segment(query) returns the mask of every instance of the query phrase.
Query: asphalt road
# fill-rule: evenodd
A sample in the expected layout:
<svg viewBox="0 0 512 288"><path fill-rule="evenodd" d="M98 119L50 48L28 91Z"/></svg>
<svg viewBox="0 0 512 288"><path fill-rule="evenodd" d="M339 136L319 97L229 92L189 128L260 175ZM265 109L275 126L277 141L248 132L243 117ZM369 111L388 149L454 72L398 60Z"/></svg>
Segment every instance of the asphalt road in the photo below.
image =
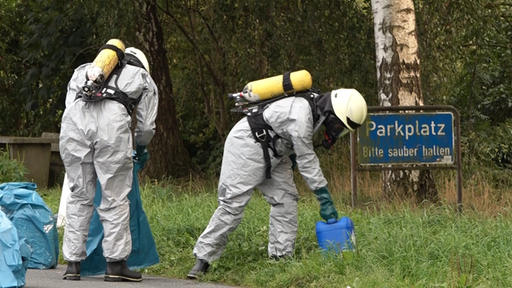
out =
<svg viewBox="0 0 512 288"><path fill-rule="evenodd" d="M26 283L25 288L87 288L91 287L98 288L102 287L115 288L138 287L136 288L149 287L155 287L200 288L234 288L233 286L229 286L213 283L201 282L194 280L173 279L169 278L146 275L143 275L143 279L142 282L106 282L103 280L103 276L83 277L78 281L63 280L62 277L65 271L66 265L60 265L55 269L49 269L45 270L37 269L28 269L26 275Z"/></svg>

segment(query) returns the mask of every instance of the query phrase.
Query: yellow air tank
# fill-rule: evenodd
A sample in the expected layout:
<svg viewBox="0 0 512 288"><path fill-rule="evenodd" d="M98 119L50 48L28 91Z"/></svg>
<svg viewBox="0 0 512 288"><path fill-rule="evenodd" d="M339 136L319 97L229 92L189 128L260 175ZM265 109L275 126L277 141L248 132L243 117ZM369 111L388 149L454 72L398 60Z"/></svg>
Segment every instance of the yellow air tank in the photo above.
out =
<svg viewBox="0 0 512 288"><path fill-rule="evenodd" d="M309 72L305 70L301 70L289 73L289 79L283 79L286 74L271 77L250 82L244 88L242 94L244 99L250 102L253 102L265 100L288 93L299 92L311 88L312 84L312 78Z"/></svg>
<svg viewBox="0 0 512 288"><path fill-rule="evenodd" d="M95 87L93 86L99 86L110 74L119 62L117 51L111 48L107 47L103 47L87 70L87 80L85 85L83 88L84 92L88 93L92 93ZM121 40L117 39L110 39L105 45L112 45L116 47L124 53L125 49L125 45Z"/></svg>

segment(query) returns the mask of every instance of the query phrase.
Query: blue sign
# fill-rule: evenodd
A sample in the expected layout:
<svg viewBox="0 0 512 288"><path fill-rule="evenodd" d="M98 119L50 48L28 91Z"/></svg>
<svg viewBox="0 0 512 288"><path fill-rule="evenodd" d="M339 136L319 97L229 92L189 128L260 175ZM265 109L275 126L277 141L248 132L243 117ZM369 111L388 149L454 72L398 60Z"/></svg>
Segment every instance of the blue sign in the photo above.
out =
<svg viewBox="0 0 512 288"><path fill-rule="evenodd" d="M374 114L370 113L365 123L359 128L358 135L358 155L359 163L363 165L384 164L453 164L454 158L454 117L452 113L448 112L441 112L437 113L402 113Z"/></svg>

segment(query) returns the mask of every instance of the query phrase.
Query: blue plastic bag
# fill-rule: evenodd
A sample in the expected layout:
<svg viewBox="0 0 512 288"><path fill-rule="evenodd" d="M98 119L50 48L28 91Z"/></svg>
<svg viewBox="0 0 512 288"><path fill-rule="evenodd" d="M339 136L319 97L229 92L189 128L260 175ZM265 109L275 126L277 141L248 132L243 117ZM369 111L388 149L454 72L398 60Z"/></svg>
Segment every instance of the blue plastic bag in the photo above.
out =
<svg viewBox="0 0 512 288"><path fill-rule="evenodd" d="M128 196L130 203L130 226L132 241L132 251L126 262L130 269L141 269L159 263L159 258L156 247L146 215L143 209L140 194L138 178L138 172L141 167L135 163L133 171L133 180L132 189ZM81 276L87 276L104 274L106 269L106 261L103 255L102 242L104 236L103 231L103 227L100 221L97 211L95 210L91 220L88 237L86 245L87 249L87 258L81 262ZM101 202L101 188L98 182L94 202L95 207L98 207Z"/></svg>
<svg viewBox="0 0 512 288"><path fill-rule="evenodd" d="M25 239L19 239L17 230L5 213L0 210L0 287L6 288L17 287L24 287L26 283L26 273L29 259L32 252Z"/></svg>
<svg viewBox="0 0 512 288"><path fill-rule="evenodd" d="M54 268L58 265L59 245L58 233L56 225L56 220L51 210L36 191L37 184L29 182L8 182L0 185L0 208L6 215L16 228L20 239L26 238L28 244L31 248L33 252L28 263L28 268L37 269L45 269Z"/></svg>

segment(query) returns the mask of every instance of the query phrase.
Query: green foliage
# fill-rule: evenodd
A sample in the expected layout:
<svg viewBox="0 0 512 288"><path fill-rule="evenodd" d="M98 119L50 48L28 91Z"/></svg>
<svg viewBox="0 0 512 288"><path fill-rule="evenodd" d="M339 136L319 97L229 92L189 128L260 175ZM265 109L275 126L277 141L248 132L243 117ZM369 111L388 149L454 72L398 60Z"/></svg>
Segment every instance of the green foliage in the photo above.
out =
<svg viewBox="0 0 512 288"><path fill-rule="evenodd" d="M508 120L495 126L490 125L489 122L484 122L468 133L462 140L463 161L465 174L465 178L469 178L476 172L485 172L491 184L497 189L510 187L512 184L512 119L506 119Z"/></svg>
<svg viewBox="0 0 512 288"><path fill-rule="evenodd" d="M11 159L10 156L9 151L5 151L0 148L0 183L9 182L21 182L25 181L24 177L27 172L27 170L23 163L15 159Z"/></svg>
<svg viewBox="0 0 512 288"><path fill-rule="evenodd" d="M314 86L324 91L342 87L354 87L363 94L370 105L377 105L375 55L371 0L288 1L252 0L239 1L209 0L205 1L158 1L160 21L162 25L181 134L191 157L201 170L216 174L226 135L240 116L228 113L233 104L226 99L226 93L240 91L248 82L288 71L306 69L312 74ZM122 38L127 45L140 45L135 25L144 25L136 15L134 1L116 0L106 5L102 2L66 1L8 0L0 2L0 56L2 68L0 72L0 135L38 136L43 132L58 132L63 107L67 81L76 67L93 59L98 48L110 38ZM493 160L499 165L508 152L507 137L499 133L512 114L512 49L511 16L510 1L478 0L431 1L419 0L415 4L421 64L422 89L426 104L450 104L458 108L462 116L462 134L468 141L464 146L464 156L479 157L477 161ZM161 95L162 102L171 95ZM490 147L479 151L483 144Z"/></svg>
<svg viewBox="0 0 512 288"><path fill-rule="evenodd" d="M461 120L464 161L465 165L474 160L481 169L482 164L495 170L496 166L510 168L510 149L509 145L511 138L509 118L512 113L512 36L511 10L508 1L457 1L415 1L422 68L422 86L426 101L431 104L449 104L454 106L461 112ZM498 168L493 174L502 174Z"/></svg>
<svg viewBox="0 0 512 288"><path fill-rule="evenodd" d="M489 127L481 132L481 135L476 136L473 143L472 143L478 153L478 159L486 159L491 161L500 167L507 168L512 168L512 119L508 119L507 121L500 124L493 128Z"/></svg>
<svg viewBox="0 0 512 288"><path fill-rule="evenodd" d="M376 103L376 98L372 96L376 84L373 30L370 6L346 0L322 2L309 1L296 3L288 1L252 1L201 1L191 4L186 1L173 1L168 9L161 14L161 20L173 23L170 27L182 27L183 29L166 29L168 51L172 51L170 56L174 93L181 125L182 135L192 158L203 167L215 167L223 147L213 143L222 143L230 129L241 116L228 114L229 109L234 107L232 102L227 102L226 93L241 91L247 82L300 69L307 69L313 75L313 85L325 92L341 87L354 87L367 97L368 103ZM206 155L215 155L207 160ZM205 161L215 161L205 165Z"/></svg>
<svg viewBox="0 0 512 288"><path fill-rule="evenodd" d="M0 111L3 112L0 121L0 134L18 136L39 136L43 132L57 132L64 107L67 83L75 68L81 64L93 61L99 47L111 38L122 38L134 24L128 21L123 13L133 6L118 0L107 5L77 1L66 2L53 0L47 1L30 0L32 1L1 1L0 10L3 19L0 29L3 38L0 42L1 57L5 56L4 63L5 73L0 71L0 94L5 101L0 102ZM133 36L127 38L133 40Z"/></svg>
<svg viewBox="0 0 512 288"><path fill-rule="evenodd" d="M21 59L18 52L22 50L22 36L26 28L21 20L22 14L17 8L20 1L0 1L0 16L2 20L0 24L0 35L2 35L0 42L0 97L2 100L0 104L0 135L10 135L9 130L16 125L20 116L24 103L18 99L18 92L21 86L21 80L24 68L21 64Z"/></svg>
<svg viewBox="0 0 512 288"><path fill-rule="evenodd" d="M0 109L4 109L8 112L2 121L6 124L1 126L1 134L5 135L26 136L40 135L42 131L56 131L63 108L66 85L73 69L71 60L76 57L76 51L83 49L79 34L72 35L70 32L74 30L81 33L88 26L79 13L65 7L56 5L55 1L13 1L14 17L13 28L13 33L8 34L6 41L13 44L9 46L13 53L6 54L7 64L7 77L13 80L9 90L0 89L8 101L0 103ZM77 24L70 24L65 16L69 13L75 15ZM82 29L76 29L79 25Z"/></svg>

